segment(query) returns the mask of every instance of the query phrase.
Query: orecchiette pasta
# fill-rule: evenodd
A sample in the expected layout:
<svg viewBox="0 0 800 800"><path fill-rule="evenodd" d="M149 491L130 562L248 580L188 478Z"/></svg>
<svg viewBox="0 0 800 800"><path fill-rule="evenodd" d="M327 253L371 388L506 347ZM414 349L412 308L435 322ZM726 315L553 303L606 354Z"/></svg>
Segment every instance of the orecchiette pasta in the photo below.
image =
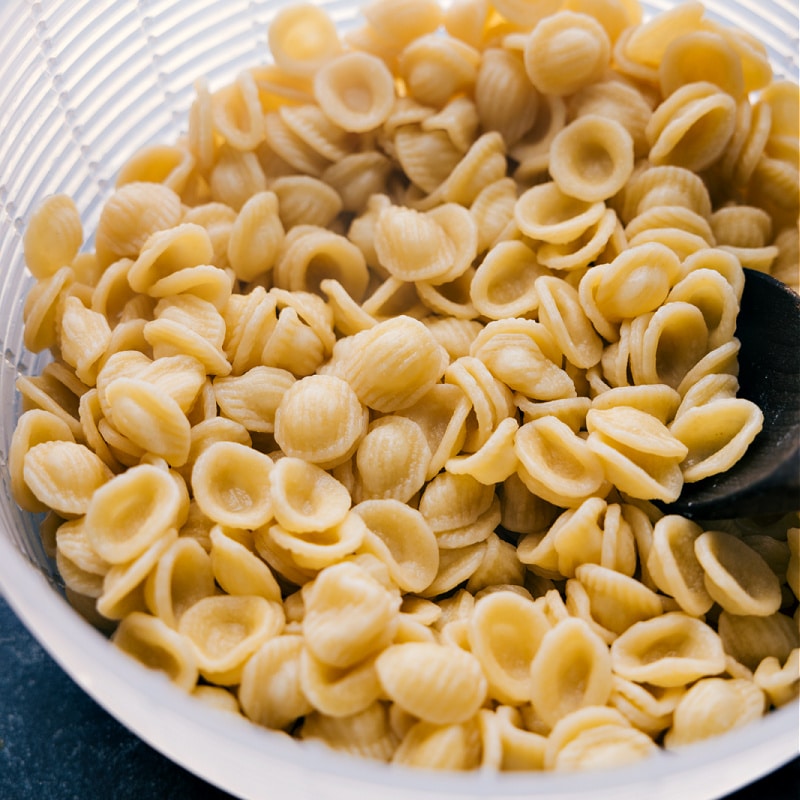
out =
<svg viewBox="0 0 800 800"><path fill-rule="evenodd" d="M765 49L747 33L724 27L694 1L645 18L637 0L370 0L352 27L313 3L290 4L276 12L266 34L271 61L244 69L220 87L198 79L184 137L172 144L147 144L124 162L93 232L83 230L82 210L66 195L50 196L28 215L23 245L33 283L21 309L27 350L53 356L39 375L19 375L20 416L7 453L12 496L25 511L42 514L42 551L53 558L68 600L125 651L202 701L306 741L400 766L442 769L571 770L620 765L736 728L798 697L798 513L748 520L692 521L669 510L685 485L731 469L761 433L763 412L739 394L737 319L748 267L797 286L798 85L772 75Z"/></svg>

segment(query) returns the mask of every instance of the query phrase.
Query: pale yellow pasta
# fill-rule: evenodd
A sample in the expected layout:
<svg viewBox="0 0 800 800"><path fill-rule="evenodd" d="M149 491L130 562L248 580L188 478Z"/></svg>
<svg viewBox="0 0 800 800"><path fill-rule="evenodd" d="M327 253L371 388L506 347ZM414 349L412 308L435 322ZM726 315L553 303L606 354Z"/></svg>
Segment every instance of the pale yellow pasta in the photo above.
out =
<svg viewBox="0 0 800 800"><path fill-rule="evenodd" d="M30 409L21 415L14 429L8 454L8 468L10 479L11 492L15 502L25 510L32 512L42 512L48 509L47 504L38 499L26 482L24 472L26 454L31 448L48 441L74 441L74 437L68 425L58 416L42 409Z"/></svg>
<svg viewBox="0 0 800 800"><path fill-rule="evenodd" d="M754 683L764 691L770 703L777 707L783 706L797 699L800 688L800 649L795 648L782 666L777 657L771 656L764 658L756 669L753 677Z"/></svg>
<svg viewBox="0 0 800 800"><path fill-rule="evenodd" d="M55 531L55 554L58 565L61 571L61 559L65 560L80 574L89 573L88 580L94 583L92 576L99 580L102 589L102 579L112 566L97 554L91 545L86 532L85 517L80 517L75 519L60 523ZM94 596L100 596L98 591Z"/></svg>
<svg viewBox="0 0 800 800"><path fill-rule="evenodd" d="M723 610L719 616L718 630L726 651L747 668L755 670L764 659L773 656L783 663L800 644L800 635L795 621L786 614L779 612L766 616L740 615Z"/></svg>
<svg viewBox="0 0 800 800"><path fill-rule="evenodd" d="M700 678L722 673L725 668L725 655L720 637L710 626L700 620L680 612L669 612L662 615L636 623L616 639L611 646L612 665L615 673L634 682L664 687L683 686Z"/></svg>
<svg viewBox="0 0 800 800"><path fill-rule="evenodd" d="M376 667L382 687L391 700L420 719L436 724L455 724L465 722L474 716L486 697L487 683L477 658L462 650L433 643L411 642L387 647L377 658Z"/></svg>
<svg viewBox="0 0 800 800"><path fill-rule="evenodd" d="M299 735L304 740L318 740L333 749L364 757L386 762L391 759L398 745L398 738L390 726L388 709L385 703L376 701L361 711L351 715L342 717L330 717L317 712L310 714L304 719Z"/></svg>
<svg viewBox="0 0 800 800"><path fill-rule="evenodd" d="M83 242L83 228L78 209L73 200L65 195L53 195L44 199L37 207L27 223L23 241L25 262L32 275L39 280L49 277L65 266L69 266L77 254Z"/></svg>
<svg viewBox="0 0 800 800"><path fill-rule="evenodd" d="M500 421L489 437L478 450L471 454L451 457L445 464L445 472L456 475L468 475L483 484L490 485L501 483L515 473L519 462L513 447L513 443L520 423L513 417L508 417Z"/></svg>
<svg viewBox="0 0 800 800"><path fill-rule="evenodd" d="M410 407L438 382L447 366L448 356L422 323L407 316L401 316L381 323L372 328L340 341L334 350L333 361L340 377L348 381L363 404L378 411L391 412ZM348 345L337 364L337 353L343 345Z"/></svg>
<svg viewBox="0 0 800 800"><path fill-rule="evenodd" d="M590 226L574 240L562 244L544 243L537 252L537 257L542 264L552 270L565 271L576 271L585 269L594 261L605 262L607 250L620 226L616 213L613 209L608 208L597 222Z"/></svg>
<svg viewBox="0 0 800 800"><path fill-rule="evenodd" d="M588 599L592 619L605 629L619 636L638 622L658 617L664 610L662 599L657 593L649 589L636 579L601 565L592 563L582 563L575 568L576 579L584 589Z"/></svg>
<svg viewBox="0 0 800 800"><path fill-rule="evenodd" d="M466 584L467 590L477 595L485 591L490 591L497 587L523 587L527 568L520 562L514 545L501 539L493 530L482 542L484 546L481 560L470 576Z"/></svg>
<svg viewBox="0 0 800 800"><path fill-rule="evenodd" d="M560 622L544 634L530 667L530 687L532 703L539 717L550 727L571 712L581 707L605 704L611 692L612 665L607 645L589 629L583 621L576 619L568 619Z"/></svg>
<svg viewBox="0 0 800 800"><path fill-rule="evenodd" d="M22 479L24 485L38 502L67 518L85 514L96 491L109 482L113 475L105 463L86 446L67 439L48 439L27 447L22 460Z"/></svg>
<svg viewBox="0 0 800 800"><path fill-rule="evenodd" d="M26 347L32 352L38 352L54 346L57 341L58 305L64 287L71 286L75 278L73 270L68 266L63 266L50 276L38 280L26 297L23 308L23 319L25 326L23 340Z"/></svg>
<svg viewBox="0 0 800 800"><path fill-rule="evenodd" d="M344 519L351 505L350 495L342 484L318 466L295 457L286 456L279 459L269 472L268 484L275 520L288 530L300 533L325 530L336 525Z"/></svg>
<svg viewBox="0 0 800 800"><path fill-rule="evenodd" d="M638 215L656 206L683 206L708 219L712 211L709 189L700 177L690 170L680 166L655 166L647 164L636 171L624 189L622 198L621 219L626 224Z"/></svg>
<svg viewBox="0 0 800 800"><path fill-rule="evenodd" d="M348 383L332 375L312 375L295 382L283 395L275 412L274 433L275 439L285 455L300 458L328 469L348 459L354 453L367 429L368 413Z"/></svg>
<svg viewBox="0 0 800 800"><path fill-rule="evenodd" d="M273 507L269 476L274 464L269 457L239 442L219 440L209 444L195 460L191 475L191 482L196 501L205 514L219 524L237 528L257 528L272 519Z"/></svg>
<svg viewBox="0 0 800 800"><path fill-rule="evenodd" d="M149 464L139 464L112 478L95 490L87 507L85 520L87 535L94 550L107 561L113 564L128 562L137 557L166 531L177 523L181 504L180 490L168 471Z"/></svg>
<svg viewBox="0 0 800 800"><path fill-rule="evenodd" d="M592 366L600 361L603 345L602 341L593 328L589 319L581 307L578 292L566 282L555 277L542 276L536 279L535 287L539 300L538 314L539 320L550 332L566 358L571 364L584 369Z"/></svg>
<svg viewBox="0 0 800 800"><path fill-rule="evenodd" d="M176 685L188 691L195 686L198 675L197 660L188 641L160 619L138 611L127 615L119 624L112 636L115 645L150 669L162 671Z"/></svg>
<svg viewBox="0 0 800 800"><path fill-rule="evenodd" d="M278 163L275 168L278 176L293 172L319 177L329 167L331 162L287 124L283 114L276 110L268 112L265 117L265 132L266 144Z"/></svg>
<svg viewBox="0 0 800 800"><path fill-rule="evenodd" d="M446 384L436 384L415 403L405 409L399 410L398 414L414 421L422 428L432 455L426 475L426 480L433 478L443 467L447 460L460 450L466 438L466 422L470 407L470 402L458 385Z"/></svg>
<svg viewBox="0 0 800 800"><path fill-rule="evenodd" d="M220 587L229 595L246 595L259 596L269 601L281 603L281 592L277 582L269 567L247 547L226 534L224 529L217 525L211 529L209 537L210 543L209 564L213 578Z"/></svg>
<svg viewBox="0 0 800 800"><path fill-rule="evenodd" d="M444 315L432 315L421 320L432 333L437 341L447 352L452 361L469 355L471 345L483 326L478 320ZM468 310L471 316L477 316L476 312L469 302L464 305L456 306L451 310L457 311L461 309ZM422 299L424 291L421 284L416 284L417 293ZM457 283L461 283L467 275L458 279ZM470 279L474 270L470 269L468 274ZM465 288L469 291L469 283L465 282ZM445 298L440 297L446 303L450 304ZM428 285L427 289L437 289Z"/></svg>
<svg viewBox="0 0 800 800"><path fill-rule="evenodd" d="M475 82L474 95L483 130L496 130L502 134L507 146L511 147L533 127L537 116L539 100L538 92L528 79L522 59L515 53L499 48L490 48L483 51Z"/></svg>
<svg viewBox="0 0 800 800"><path fill-rule="evenodd" d="M335 189L341 198L343 211L360 214L367 207L370 198L384 190L392 170L392 162L380 151L374 150L348 154L325 169L321 176L325 183Z"/></svg>
<svg viewBox="0 0 800 800"><path fill-rule="evenodd" d="M134 611L147 611L144 588L146 578L177 538L177 531L172 528L165 531L139 555L133 559L119 564L113 564L103 577L102 591L96 602L96 611L106 619L119 621Z"/></svg>
<svg viewBox="0 0 800 800"><path fill-rule="evenodd" d="M176 629L180 617L189 607L202 598L211 596L215 593L214 578L209 557L207 553L196 539L181 536L173 542L147 577L144 586L144 597L148 610L171 628Z"/></svg>
<svg viewBox="0 0 800 800"><path fill-rule="evenodd" d="M219 595L200 599L181 616L178 628L179 632L188 639L195 653L200 674L210 681L220 685L234 685L240 682L243 667L249 657L266 641L281 634L285 620L282 607L257 596L239 596Z"/></svg>
<svg viewBox="0 0 800 800"><path fill-rule="evenodd" d="M224 417L238 423L248 431L271 433L274 429L276 413L282 398L295 382L294 376L288 371L274 367L256 366L241 375L217 377L213 380L213 390L215 399Z"/></svg>
<svg viewBox="0 0 800 800"><path fill-rule="evenodd" d="M554 769L562 771L588 770L611 767L622 767L650 757L657 751L656 745L648 735L631 727L613 724L589 729L581 732L560 750L555 760Z"/></svg>
<svg viewBox="0 0 800 800"><path fill-rule="evenodd" d="M557 757L559 752L582 733L598 728L608 731L612 726L627 727L626 719L616 710L607 706L584 706L568 713L558 721L548 733L545 743L544 765L547 770L555 767Z"/></svg>
<svg viewBox="0 0 800 800"><path fill-rule="evenodd" d="M375 658L371 657L348 668L336 668L317 659L308 648L304 648L301 654L300 665L300 677L302 690L315 710L333 718L346 717L359 713L369 707L381 697L381 688L375 665Z"/></svg>
<svg viewBox="0 0 800 800"><path fill-rule="evenodd" d="M688 689L679 702L674 712L673 723L663 742L668 749L674 749L727 732L760 718L765 710L765 694L753 681L741 679L726 679L714 677L702 679Z"/></svg>
<svg viewBox="0 0 800 800"><path fill-rule="evenodd" d="M521 231L532 239L554 244L562 244L572 241L582 234L592 225L598 222L605 212L605 204L599 200L590 202L566 195L553 180L535 186L525 191L517 201L514 213L515 220Z"/></svg>
<svg viewBox="0 0 800 800"><path fill-rule="evenodd" d="M117 186L134 182L147 182L162 183L180 195L183 199L198 189L197 161L187 145L182 142L174 145L158 144L145 145L125 161L117 176Z"/></svg>
<svg viewBox="0 0 800 800"><path fill-rule="evenodd" d="M244 714L256 723L275 729L284 729L297 719L310 712L313 708L305 696L300 685L299 672L300 655L303 647L303 638L295 634L285 634L270 639L263 643L247 661L243 669L237 695Z"/></svg>
<svg viewBox="0 0 800 800"><path fill-rule="evenodd" d="M412 419L396 415L388 415L377 419L370 425L360 442L355 455L359 478L359 495L362 500L392 498L406 504L424 486L431 459L431 451L422 427Z"/></svg>
<svg viewBox="0 0 800 800"><path fill-rule="evenodd" d="M270 185L270 191L276 195L279 205L279 218L286 231L298 225L313 225L325 228L330 227L342 209L342 201L335 189L318 178L305 175L289 175L277 178Z"/></svg>
<svg viewBox="0 0 800 800"><path fill-rule="evenodd" d="M590 433L585 445L599 460L607 478L622 491L641 499L662 499L667 502L679 496L683 483L679 464L689 451L656 417L631 407L618 406L607 409L591 409L587 414L587 428Z"/></svg>
<svg viewBox="0 0 800 800"><path fill-rule="evenodd" d="M471 651L480 662L489 685L489 696L503 703L518 705L529 701L531 694L530 684L531 664L544 636L551 626L541 610L528 600L518 594L508 591L497 591L480 598L476 603L468 623L469 639Z"/></svg>
<svg viewBox="0 0 800 800"><path fill-rule="evenodd" d="M439 559L438 570L435 577L425 590L418 592L422 597L432 598L450 591L462 583L467 582L481 566L488 546L484 540L453 549L442 549L439 553Z"/></svg>
<svg viewBox="0 0 800 800"><path fill-rule="evenodd" d="M392 143L392 148L403 171L417 188L426 193L435 192L444 182L463 157L463 152L455 146L447 132L440 130L423 130L420 125L402 125L395 134Z"/></svg>
<svg viewBox="0 0 800 800"><path fill-rule="evenodd" d="M778 611L781 605L780 581L760 555L736 536L720 531L706 531L695 540L694 548L697 557L704 571L704 585L709 594L726 612L739 615L768 616Z"/></svg>
<svg viewBox="0 0 800 800"><path fill-rule="evenodd" d="M282 9L275 17L268 28L268 44L276 64L289 74L310 77L323 65L340 53L341 46L335 24L324 10L309 3L301 3Z"/></svg>
<svg viewBox="0 0 800 800"><path fill-rule="evenodd" d="M343 562L324 569L303 591L305 610L302 626L305 645L318 661L330 666L341 669L349 668L387 647L393 639L399 620L400 594L389 590L354 563Z"/></svg>
<svg viewBox="0 0 800 800"><path fill-rule="evenodd" d="M667 515L658 520L653 527L652 545L647 556L647 570L659 589L668 595L675 598L683 611L690 615L699 617L709 612L714 601L704 586L704 571L695 553L695 541L704 532L700 525L678 515Z"/></svg>
<svg viewBox="0 0 800 800"><path fill-rule="evenodd" d="M723 398L686 410L670 427L670 431L688 447L689 451L681 465L685 482L692 482L725 471L739 460L762 428L763 414L756 404L742 398Z"/></svg>
<svg viewBox="0 0 800 800"><path fill-rule="evenodd" d="M417 281L414 287L421 303L432 312L445 318L450 321L470 321L479 316L478 312L473 306L470 300L471 281L475 271L474 267L468 266L466 270L454 279L443 283L436 283L429 281ZM452 355L452 347L447 351Z"/></svg>
<svg viewBox="0 0 800 800"><path fill-rule="evenodd" d="M381 60L367 53L349 52L338 55L317 71L314 77L314 95L321 108L330 119L346 131L363 132L373 130L387 119L394 101L394 88L392 75Z"/></svg>
<svg viewBox="0 0 800 800"><path fill-rule="evenodd" d="M231 229L227 247L228 262L239 280L251 281L268 273L274 265L284 238L284 227L278 212L279 206L278 198L274 191L265 191L248 198L241 208Z"/></svg>
<svg viewBox="0 0 800 800"><path fill-rule="evenodd" d="M722 154L734 131L736 103L731 96L714 85L705 81L699 81L682 86L656 108L647 126L646 134L651 146L648 159L655 165L669 164L683 167L698 172L713 164Z"/></svg>
<svg viewBox="0 0 800 800"><path fill-rule="evenodd" d="M472 303L481 314L495 320L511 317L521 317L534 311L538 305L538 295L535 289L535 282L538 277L550 274L549 270L540 264L534 252L523 242L512 240L498 244L489 251L478 267L471 283L470 294Z"/></svg>
<svg viewBox="0 0 800 800"><path fill-rule="evenodd" d="M550 538L558 560L558 571L564 577L569 578L574 577L577 566L587 563L600 563L604 539L604 517L608 507L606 501L598 497L589 497L576 508L565 511L559 515L549 528L546 536Z"/></svg>
<svg viewBox="0 0 800 800"><path fill-rule="evenodd" d="M549 416L526 423L517 430L514 447L520 463L517 471L519 476L531 492L560 507L572 507L578 505L587 497L607 491L603 466L597 455L580 436L576 435L569 426L554 417Z"/></svg>
<svg viewBox="0 0 800 800"><path fill-rule="evenodd" d="M619 192L631 176L634 166L634 149L633 140L625 127L615 120L586 112L563 128L554 138L551 144L549 169L554 181L563 193L587 202L606 200Z"/></svg>
<svg viewBox="0 0 800 800"><path fill-rule="evenodd" d="M476 719L458 724L437 724L423 720L415 721L401 741L392 758L392 764L408 767L432 770L460 770L475 769L480 764L480 733Z"/></svg>
<svg viewBox="0 0 800 800"><path fill-rule="evenodd" d="M666 49L673 40L689 31L699 28L705 10L700 2L689 2L657 14L636 28L626 43L625 50L630 58L650 66L657 66L663 57Z"/></svg>
<svg viewBox="0 0 800 800"><path fill-rule="evenodd" d="M575 383L561 367L563 355L556 339L543 323L523 318L512 318L492 321L480 332L471 345L470 356L484 365L495 379L509 388L533 399L546 401L576 396Z"/></svg>
<svg viewBox="0 0 800 800"><path fill-rule="evenodd" d="M150 234L176 226L181 220L181 200L174 191L161 184L146 182L134 182L119 187L104 205L99 219L95 236L97 258L104 267L122 257L135 258Z"/></svg>
<svg viewBox="0 0 800 800"><path fill-rule="evenodd" d="M212 117L215 130L234 148L244 151L255 149L263 139L264 134L263 123L263 113L255 80L252 73L246 70L239 73L234 81L213 94L211 98Z"/></svg>
<svg viewBox="0 0 800 800"><path fill-rule="evenodd" d="M440 557L436 537L431 525L421 512L395 499L374 499L362 501L352 509L366 523L367 531L361 550L376 556L385 564L393 581L405 592L422 592L428 588L436 576L440 563Z"/></svg>
<svg viewBox="0 0 800 800"><path fill-rule="evenodd" d="M654 738L671 725L673 711L684 691L682 687L663 688L643 686L615 675L612 680L612 690L609 700L609 705L621 713L633 726Z"/></svg>

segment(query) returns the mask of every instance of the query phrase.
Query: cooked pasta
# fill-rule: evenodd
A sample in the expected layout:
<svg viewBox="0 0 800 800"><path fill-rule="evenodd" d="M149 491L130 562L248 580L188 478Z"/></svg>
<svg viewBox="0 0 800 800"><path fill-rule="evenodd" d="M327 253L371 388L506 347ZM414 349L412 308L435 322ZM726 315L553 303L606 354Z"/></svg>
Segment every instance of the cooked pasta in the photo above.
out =
<svg viewBox="0 0 800 800"><path fill-rule="evenodd" d="M126 160L91 232L72 198L51 196L29 214L23 244L32 283L22 310L25 348L53 356L39 375L19 375L21 411L8 454L11 493L22 509L43 514L42 547L55 561L68 600L123 650L211 706L339 751L407 767L472 770L574 770L624 764L731 730L797 698L798 518L695 522L668 509L687 484L732 469L762 430L763 412L739 394L736 324L748 266L797 286L798 86L773 76L763 47L747 33L724 27L694 1L644 19L638 0L453 0L371 0L350 28L311 2L279 9L266 32L270 61L240 70L227 85L197 81L185 135L172 144L148 144Z"/></svg>

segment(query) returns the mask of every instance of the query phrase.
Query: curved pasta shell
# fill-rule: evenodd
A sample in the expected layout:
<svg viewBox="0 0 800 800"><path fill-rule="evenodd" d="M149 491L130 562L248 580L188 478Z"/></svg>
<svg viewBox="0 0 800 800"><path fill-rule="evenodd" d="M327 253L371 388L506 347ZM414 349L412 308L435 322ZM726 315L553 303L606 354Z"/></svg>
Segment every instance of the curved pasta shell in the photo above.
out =
<svg viewBox="0 0 800 800"><path fill-rule="evenodd" d="M515 418L509 417L500 421L489 437L474 454L450 458L445 464L446 472L457 475L468 475L487 486L501 483L516 472L519 462L513 447L513 444L519 424Z"/></svg>
<svg viewBox="0 0 800 800"><path fill-rule="evenodd" d="M312 225L324 228L330 227L342 209L342 201L335 189L316 177L305 175L288 175L276 178L270 185L270 191L276 195L279 206L279 217L283 227L287 231L299 225Z"/></svg>
<svg viewBox="0 0 800 800"><path fill-rule="evenodd" d="M139 464L116 476L94 491L86 511L85 523L87 536L94 550L109 563L116 564L128 562L140 555L170 528L176 524L180 506L180 493L176 483L167 471L153 465Z"/></svg>
<svg viewBox="0 0 800 800"><path fill-rule="evenodd" d="M375 666L375 659L371 657L349 668L338 668L324 663L315 658L307 647L301 652L300 669L301 688L314 709L330 717L339 718L352 716L365 710L378 700L381 695L381 688Z"/></svg>
<svg viewBox="0 0 800 800"><path fill-rule="evenodd" d="M286 455L315 463L327 469L345 461L353 454L367 430L368 412L347 382L331 375L311 375L296 381L283 395L275 412L274 436L276 441Z"/></svg>
<svg viewBox="0 0 800 800"><path fill-rule="evenodd" d="M529 600L513 592L497 591L483 597L476 602L474 611L469 619L469 639L471 651L480 662L488 683L490 696L504 703L519 704L530 701L530 684L531 664L544 636L551 626L543 612Z"/></svg>
<svg viewBox="0 0 800 800"><path fill-rule="evenodd" d="M58 338L58 315L59 305L64 293L73 283L75 279L74 271L68 266L63 266L51 275L36 282L26 297L23 308L23 320L25 325L23 340L26 348L34 352L40 352L55 345Z"/></svg>
<svg viewBox="0 0 800 800"><path fill-rule="evenodd" d="M360 495L362 499L394 499L406 504L424 485L432 454L422 427L410 418L390 414L374 421L359 444L356 454L356 461L360 482Z"/></svg>
<svg viewBox="0 0 800 800"><path fill-rule="evenodd" d="M527 189L518 199L515 207L514 218L521 231L532 239L554 244L562 244L574 240L582 234L592 225L598 222L605 212L605 204L601 201L586 201L565 195L553 180Z"/></svg>
<svg viewBox="0 0 800 800"><path fill-rule="evenodd" d="M420 498L419 510L434 532L447 530L472 523L488 509L494 497L494 486L480 483L469 475L457 475L443 471L429 482Z"/></svg>
<svg viewBox="0 0 800 800"><path fill-rule="evenodd" d="M660 590L675 598L683 611L693 616L701 616L709 611L714 601L703 585L704 570L696 556L694 547L697 539L703 532L702 528L694 522L676 515L666 515L654 524L652 545L646 560L649 573Z"/></svg>
<svg viewBox="0 0 800 800"><path fill-rule="evenodd" d="M590 729L581 733L561 750L556 758L555 769L568 771L589 770L603 766L621 767L653 756L657 751L657 746L647 734L631 727L616 725L610 725Z"/></svg>
<svg viewBox="0 0 800 800"><path fill-rule="evenodd" d="M243 667L249 657L266 641L282 633L285 621L283 610L279 604L270 602L261 597L220 595L200 599L181 616L178 631L190 641L195 652L200 673L210 682L222 685L234 685L240 682Z"/></svg>
<svg viewBox="0 0 800 800"><path fill-rule="evenodd" d="M458 724L439 725L423 720L414 723L404 736L392 758L393 764L415 768L446 770L463 770L474 769L478 766L481 743L477 723L473 720Z"/></svg>
<svg viewBox="0 0 800 800"><path fill-rule="evenodd" d="M375 555L385 563L394 582L405 592L421 592L427 589L436 576L440 563L439 551L436 537L430 525L421 512L397 500L391 499L365 500L353 507L353 512L362 518L369 531L362 547L364 551Z"/></svg>
<svg viewBox="0 0 800 800"><path fill-rule="evenodd" d="M460 584L466 581L478 570L482 563L487 550L487 544L483 541L451 550L440 550L438 569L435 577L425 590L418 592L423 597L435 597L450 591Z"/></svg>
<svg viewBox="0 0 800 800"><path fill-rule="evenodd" d="M531 700L536 711L542 720L551 727L568 714L579 708L605 704L611 692L612 664L607 645L591 631L586 623L577 619L565 619L544 634L530 667Z"/></svg>
<svg viewBox="0 0 800 800"><path fill-rule="evenodd" d="M269 483L275 519L287 530L299 533L327 530L342 522L350 508L351 502L350 494L343 485L320 467L295 457L286 456L279 459L269 473Z"/></svg>
<svg viewBox="0 0 800 800"><path fill-rule="evenodd" d="M96 491L109 482L113 474L106 464L85 445L63 439L50 439L29 446L23 457L22 470L22 481L39 503L65 517L79 516L86 513Z"/></svg>
<svg viewBox="0 0 800 800"><path fill-rule="evenodd" d="M242 671L241 680L237 693L238 700L245 715L258 724L275 729L285 729L297 719L312 711L313 707L303 693L299 674L301 653L303 648L303 639L300 635L285 634L268 640L249 658Z"/></svg>
<svg viewBox="0 0 800 800"><path fill-rule="evenodd" d="M65 195L52 195L40 201L27 223L23 239L24 256L26 264L32 275L38 280L50 277L63 267L71 264L78 252L83 241L83 229L79 212L73 200Z"/></svg>
<svg viewBox="0 0 800 800"><path fill-rule="evenodd" d="M664 738L664 744L669 749L677 748L727 732L760 718L765 712L765 697L763 691L751 681L742 679L704 678L688 689L675 709L672 726Z"/></svg>
<svg viewBox="0 0 800 800"><path fill-rule="evenodd" d="M303 621L303 633L306 645L315 658L327 665L341 669L349 668L387 647L393 639L399 620L400 599L398 594L387 589L354 563L340 562L323 570L303 591L305 614Z"/></svg>
<svg viewBox="0 0 800 800"><path fill-rule="evenodd" d="M175 684L186 691L192 690L197 682L198 676L197 660L188 641L159 618L138 611L130 614L121 620L111 638L116 646L149 668L161 671Z"/></svg>
<svg viewBox="0 0 800 800"><path fill-rule="evenodd" d="M516 435L514 447L520 463L518 474L531 492L554 504L562 507L578 505L587 497L601 491L605 479L600 461L582 438L576 435L566 424L551 416L531 421L520 427Z"/></svg>
<svg viewBox="0 0 800 800"><path fill-rule="evenodd" d="M362 403L373 409L387 413L410 407L437 383L443 374L449 360L445 350L436 341L423 324L409 317L401 316L383 322L352 337L352 345L342 364L343 376L355 391Z"/></svg>
<svg viewBox="0 0 800 800"><path fill-rule="evenodd" d="M679 612L670 612L650 619L635 623L617 638L611 646L612 665L615 673L634 682L666 687L685 685L703 677L719 674L725 670L725 655L720 637L704 622Z"/></svg>
<svg viewBox="0 0 800 800"><path fill-rule="evenodd" d="M455 724L467 721L475 715L486 697L487 683L477 659L461 649L423 642L410 642L389 646L376 658L376 667L382 688L393 702L423 720L437 724Z"/></svg>
<svg viewBox="0 0 800 800"><path fill-rule="evenodd" d="M602 76L610 61L611 49L609 38L604 28L594 17L565 10L559 10L537 22L525 42L524 58L526 71L533 85L542 93L562 96L571 94Z"/></svg>
<svg viewBox="0 0 800 800"><path fill-rule="evenodd" d="M237 278L243 281L251 281L266 274L274 266L279 251L284 239L284 229L279 212L279 200L274 191L267 191L254 194L242 206L231 229L227 247L228 260Z"/></svg>
<svg viewBox="0 0 800 800"><path fill-rule="evenodd" d="M277 65L288 74L305 77L310 76L341 51L341 45L335 24L325 10L305 3L283 9L276 15L268 29L268 45Z"/></svg>
<svg viewBox="0 0 800 800"><path fill-rule="evenodd" d="M274 431L276 412L284 395L297 380L288 370L264 366L256 366L241 375L216 377L213 381L214 397L224 417L236 422L249 431L270 433Z"/></svg>
<svg viewBox="0 0 800 800"><path fill-rule="evenodd" d="M336 56L314 75L314 95L321 108L330 119L344 130L358 133L374 130L388 118L395 101L395 88L392 74L380 59L368 53L353 51Z"/></svg>
<svg viewBox="0 0 800 800"><path fill-rule="evenodd" d="M736 536L720 531L705 531L694 542L695 554L704 571L704 585L710 596L728 613L740 615L768 616L778 611L782 602L779 578L759 554Z"/></svg>
<svg viewBox="0 0 800 800"><path fill-rule="evenodd" d="M225 533L218 524L211 531L209 537L211 546L209 556L209 563L213 579L228 595L246 595L259 596L271 602L281 603L281 590L269 567L248 548Z"/></svg>
<svg viewBox="0 0 800 800"><path fill-rule="evenodd" d="M767 616L737 615L724 610L719 617L718 630L726 651L747 668L754 670L768 657L773 656L783 665L794 650L800 646L800 634L792 618L780 612Z"/></svg>
<svg viewBox="0 0 800 800"><path fill-rule="evenodd" d="M600 625L616 634L621 634L635 623L656 617L662 613L664 607L660 596L642 584L636 579L597 564L585 563L576 567L575 575L586 591L589 598L592 616Z"/></svg>
<svg viewBox="0 0 800 800"><path fill-rule="evenodd" d="M97 259L102 266L106 266L123 257L136 259L141 249L151 234L175 227L180 222L182 214L180 197L172 190L161 184L149 182L133 182L119 187L104 205L99 218L95 236Z"/></svg>
<svg viewBox="0 0 800 800"><path fill-rule="evenodd" d="M762 428L763 412L753 403L743 398L720 398L703 405L688 409L670 425L670 431L687 446L689 452L681 464L685 482L693 482L729 469L740 459Z"/></svg>

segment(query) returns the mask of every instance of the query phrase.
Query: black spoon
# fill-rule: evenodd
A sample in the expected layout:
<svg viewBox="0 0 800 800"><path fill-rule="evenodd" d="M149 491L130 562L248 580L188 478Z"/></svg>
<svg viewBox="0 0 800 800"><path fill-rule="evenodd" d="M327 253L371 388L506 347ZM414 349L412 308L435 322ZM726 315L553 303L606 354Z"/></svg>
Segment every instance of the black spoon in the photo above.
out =
<svg viewBox="0 0 800 800"><path fill-rule="evenodd" d="M745 268L746 277L735 336L742 342L739 357L739 396L749 399L760 407L764 415L763 428L740 461L728 471L684 486L681 496L672 504L658 504L666 513L674 513L697 519L724 519L780 514L800 509L800 296L769 275Z"/></svg>

